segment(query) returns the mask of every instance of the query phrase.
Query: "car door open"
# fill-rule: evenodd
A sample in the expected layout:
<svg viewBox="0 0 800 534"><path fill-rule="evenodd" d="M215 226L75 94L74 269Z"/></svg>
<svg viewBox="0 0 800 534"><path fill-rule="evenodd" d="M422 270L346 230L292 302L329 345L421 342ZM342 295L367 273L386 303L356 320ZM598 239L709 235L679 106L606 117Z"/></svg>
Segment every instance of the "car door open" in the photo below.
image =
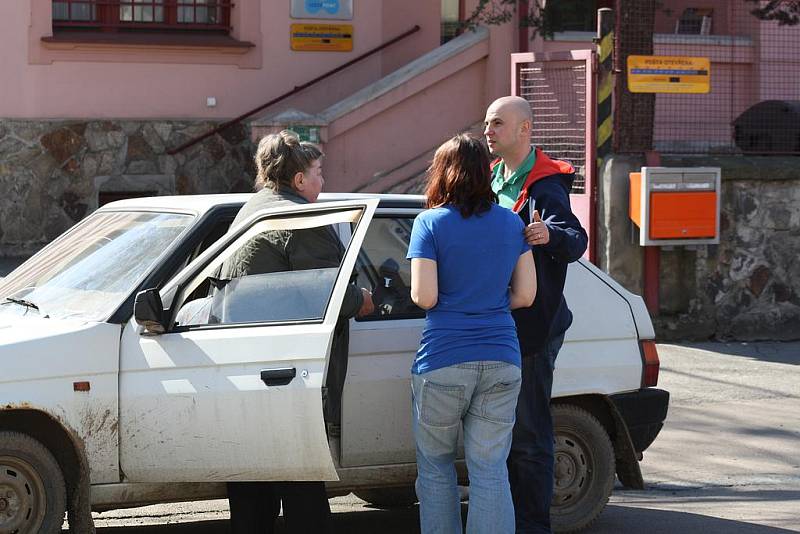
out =
<svg viewBox="0 0 800 534"><path fill-rule="evenodd" d="M196 482L250 480L337 480L337 474L330 455L323 422L322 395L333 333L361 243L378 201L367 199L278 208L260 212L230 231L167 284L161 292L166 307L167 331L162 335L147 335L131 320L125 329L122 340L120 374L120 465L129 482ZM349 222L355 228L340 265L272 270L244 276L220 277L226 265L263 236L279 237L294 232L330 232L328 226Z"/></svg>

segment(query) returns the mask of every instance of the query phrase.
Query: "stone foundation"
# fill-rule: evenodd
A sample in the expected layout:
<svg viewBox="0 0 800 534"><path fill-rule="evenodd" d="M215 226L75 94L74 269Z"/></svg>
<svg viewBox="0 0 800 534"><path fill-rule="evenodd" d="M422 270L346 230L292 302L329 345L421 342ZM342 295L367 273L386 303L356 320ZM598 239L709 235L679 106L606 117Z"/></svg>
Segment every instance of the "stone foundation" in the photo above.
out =
<svg viewBox="0 0 800 534"><path fill-rule="evenodd" d="M252 161L253 146L249 137L249 127L245 124L234 126L174 156L167 155L166 151L210 130L219 123L205 121L127 120L85 121L36 121L0 120L0 257L22 257L30 255L97 208L101 200L127 196L240 192L251 190L255 173Z"/></svg>

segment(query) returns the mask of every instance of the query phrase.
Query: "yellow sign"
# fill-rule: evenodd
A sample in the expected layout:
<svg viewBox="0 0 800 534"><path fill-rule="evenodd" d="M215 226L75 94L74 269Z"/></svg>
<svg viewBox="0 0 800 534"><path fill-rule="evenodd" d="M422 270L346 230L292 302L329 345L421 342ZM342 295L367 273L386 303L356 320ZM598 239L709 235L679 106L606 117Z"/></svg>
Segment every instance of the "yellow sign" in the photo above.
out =
<svg viewBox="0 0 800 534"><path fill-rule="evenodd" d="M352 51L353 47L353 26L349 24L291 24L291 49L297 51Z"/></svg>
<svg viewBox="0 0 800 534"><path fill-rule="evenodd" d="M627 58L627 70L628 90L633 93L710 93L710 59L700 57L656 56L632 56Z"/></svg>

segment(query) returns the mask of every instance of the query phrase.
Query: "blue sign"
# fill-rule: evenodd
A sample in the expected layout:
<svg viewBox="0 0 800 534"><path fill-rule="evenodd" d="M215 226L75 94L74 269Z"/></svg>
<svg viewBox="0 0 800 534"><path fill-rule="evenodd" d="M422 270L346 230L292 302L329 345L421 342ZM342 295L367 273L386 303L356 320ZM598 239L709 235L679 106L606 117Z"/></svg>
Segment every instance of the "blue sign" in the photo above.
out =
<svg viewBox="0 0 800 534"><path fill-rule="evenodd" d="M322 10L332 15L338 13L340 7L339 0L305 0L305 8L308 13L313 14L317 14Z"/></svg>
<svg viewBox="0 0 800 534"><path fill-rule="evenodd" d="M291 0L291 14L292 18L309 18L350 20L353 16L353 0Z"/></svg>

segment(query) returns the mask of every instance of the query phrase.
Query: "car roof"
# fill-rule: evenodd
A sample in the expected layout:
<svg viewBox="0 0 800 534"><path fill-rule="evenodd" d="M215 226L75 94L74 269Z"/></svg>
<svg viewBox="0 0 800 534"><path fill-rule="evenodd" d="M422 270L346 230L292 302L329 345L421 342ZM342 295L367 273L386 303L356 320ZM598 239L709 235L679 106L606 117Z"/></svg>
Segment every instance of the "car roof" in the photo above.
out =
<svg viewBox="0 0 800 534"><path fill-rule="evenodd" d="M233 193L229 194L193 195L142 197L114 201L103 206L100 210L104 211L125 210L162 210L166 211L175 210L195 212L200 215L214 208L222 206L241 206L252 197L254 193ZM379 198L381 207L404 208L420 208L424 206L425 196L419 195L356 193L321 193L319 201L328 201L349 200L365 198Z"/></svg>

